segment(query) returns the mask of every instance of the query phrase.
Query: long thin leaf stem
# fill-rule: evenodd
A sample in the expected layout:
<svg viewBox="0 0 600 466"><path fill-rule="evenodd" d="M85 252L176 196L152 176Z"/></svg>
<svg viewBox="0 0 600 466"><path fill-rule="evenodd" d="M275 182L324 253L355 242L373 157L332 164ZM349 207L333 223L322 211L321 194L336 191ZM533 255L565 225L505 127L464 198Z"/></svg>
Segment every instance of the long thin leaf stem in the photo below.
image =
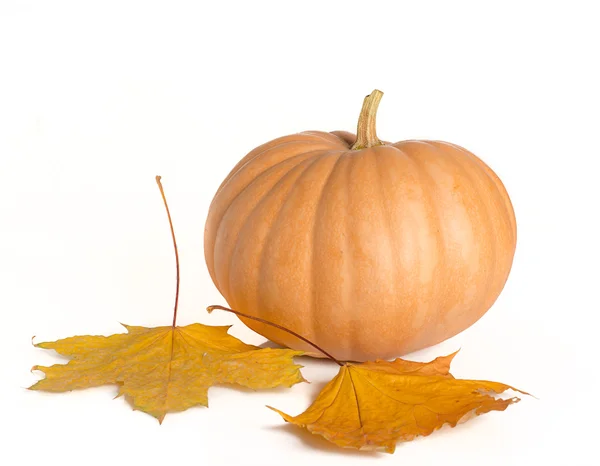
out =
<svg viewBox="0 0 600 466"><path fill-rule="evenodd" d="M161 183L161 176L156 176L156 181L158 185L166 210L170 227L174 248L175 253L176 267L176 287L175 298L174 311L172 325L174 328L176 325L177 314L178 308L179 291L180 283L180 271L178 250L175 235L174 229L170 212L164 191L163 187Z"/></svg>
<svg viewBox="0 0 600 466"><path fill-rule="evenodd" d="M222 310L236 314L236 315L260 322L266 324L284 331L307 343L336 363L340 366L343 366L344 364L320 347L306 338L293 331L282 326L278 324L271 322L261 318L252 316L223 306L217 305L212 305L206 308L209 313L216 309Z"/></svg>

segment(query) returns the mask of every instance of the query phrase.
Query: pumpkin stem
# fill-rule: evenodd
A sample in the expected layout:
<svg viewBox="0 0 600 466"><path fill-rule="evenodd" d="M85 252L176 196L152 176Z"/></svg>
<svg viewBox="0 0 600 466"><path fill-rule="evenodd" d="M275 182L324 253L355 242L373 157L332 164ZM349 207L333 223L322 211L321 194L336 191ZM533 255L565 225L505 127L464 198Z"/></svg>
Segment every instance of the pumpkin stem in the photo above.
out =
<svg viewBox="0 0 600 466"><path fill-rule="evenodd" d="M214 310L222 310L233 313L240 316L266 324L284 331L294 336L307 343L336 363L340 366L345 365L330 354L317 345L306 338L293 331L282 326L278 324L271 322L261 318L252 316L235 310L218 305L212 305L208 306L206 310L210 313Z"/></svg>
<svg viewBox="0 0 600 466"><path fill-rule="evenodd" d="M180 283L180 271L178 251L173 225L169 209L166 198L161 181L161 176L156 176L156 181L158 185L166 210L170 227L174 248L175 253L176 267L176 287L175 298L174 311L172 325L174 328L176 325Z"/></svg>
<svg viewBox="0 0 600 466"><path fill-rule="evenodd" d="M358 150L383 144L376 135L376 114L383 92L376 89L370 94L365 97L360 115L359 117L357 129L357 138L350 150Z"/></svg>

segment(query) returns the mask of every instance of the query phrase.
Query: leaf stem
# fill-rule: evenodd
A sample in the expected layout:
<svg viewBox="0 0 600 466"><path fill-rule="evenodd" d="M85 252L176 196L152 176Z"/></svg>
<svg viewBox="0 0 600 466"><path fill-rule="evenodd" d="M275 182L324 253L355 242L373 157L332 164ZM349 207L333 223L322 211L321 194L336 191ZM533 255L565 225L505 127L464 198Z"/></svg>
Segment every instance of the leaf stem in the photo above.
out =
<svg viewBox="0 0 600 466"><path fill-rule="evenodd" d="M278 324L271 322L261 318L252 316L229 308L218 305L212 305L207 307L207 311L210 313L214 310L222 310L233 313L239 316L243 317L263 323L279 329L284 331L307 343L313 347L326 356L334 362L340 366L343 366L344 364L320 347L306 338L293 331L282 326Z"/></svg>
<svg viewBox="0 0 600 466"><path fill-rule="evenodd" d="M164 191L163 187L161 183L161 176L156 176L156 181L158 185L166 210L170 227L174 248L175 253L176 267L176 285L175 300L173 317L172 326L175 327L176 323L178 307L179 292L180 282L180 271L178 250L176 241L175 234L170 212Z"/></svg>

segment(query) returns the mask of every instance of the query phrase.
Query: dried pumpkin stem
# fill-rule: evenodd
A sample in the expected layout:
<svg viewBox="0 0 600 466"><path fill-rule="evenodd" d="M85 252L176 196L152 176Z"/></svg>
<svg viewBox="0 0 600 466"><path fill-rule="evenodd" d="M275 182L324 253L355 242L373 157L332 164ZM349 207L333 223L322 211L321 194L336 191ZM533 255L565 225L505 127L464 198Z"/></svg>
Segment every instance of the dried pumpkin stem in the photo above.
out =
<svg viewBox="0 0 600 466"><path fill-rule="evenodd" d="M306 338L293 331L282 326L278 324L271 322L261 318L252 316L223 306L217 305L212 305L207 307L207 311L210 313L211 312L218 309L233 313L239 316L243 317L259 322L263 323L284 331L307 343L336 363L340 366L343 366L344 364L320 347Z"/></svg>
<svg viewBox="0 0 600 466"><path fill-rule="evenodd" d="M156 176L156 181L158 185L166 210L170 227L174 248L175 253L176 267L176 287L175 298L174 311L172 325L174 328L176 325L177 314L178 306L179 293L180 281L180 271L178 251L175 234L170 212L164 191L163 187L161 183L161 176Z"/></svg>
<svg viewBox="0 0 600 466"><path fill-rule="evenodd" d="M359 119L357 129L357 138L351 150L358 150L383 144L376 135L376 115L379 104L384 93L376 89L370 94L365 97Z"/></svg>

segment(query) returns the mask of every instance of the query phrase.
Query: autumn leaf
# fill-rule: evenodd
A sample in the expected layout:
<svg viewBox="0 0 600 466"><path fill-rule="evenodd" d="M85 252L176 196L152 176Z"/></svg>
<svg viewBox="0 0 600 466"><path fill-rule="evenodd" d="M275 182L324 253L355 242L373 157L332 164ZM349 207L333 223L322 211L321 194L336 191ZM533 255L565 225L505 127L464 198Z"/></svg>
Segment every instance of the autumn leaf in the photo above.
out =
<svg viewBox="0 0 600 466"><path fill-rule="evenodd" d="M299 370L302 367L293 363L293 358L303 352L281 349L261 349L244 343L227 333L229 326L212 327L200 324L192 324L184 327L162 327L152 328L125 326L127 333L108 336L76 336L52 342L35 344L39 348L52 349L72 360L67 364L59 364L48 367L34 365L33 369L43 371L46 377L33 385L29 389L60 392L109 384L119 384L119 395L124 395L134 408L156 417L161 423L167 412L182 411L196 405L208 406L208 390L210 386L223 383L234 384L253 389L263 389L284 386L288 387L304 380Z"/></svg>
<svg viewBox="0 0 600 466"><path fill-rule="evenodd" d="M305 353L286 349L261 349L244 343L228 334L229 327L212 327L196 323L182 327L176 326L179 291L179 256L171 217L161 182L157 175L156 179L167 213L174 247L176 263L176 291L172 325L153 328L125 325L127 333L104 336L76 336L55 341L36 344L39 348L50 349L70 358L69 363L50 366L34 366L32 370L42 370L45 374L45 378L32 385L29 389L56 392L61 392L109 384L119 384L119 395L124 395L134 408L145 412L157 418L161 423L168 412L182 411L196 405L208 406L208 390L212 385L226 383L254 389L263 389L284 386L288 387L304 380L299 369L303 366L295 365L292 358Z"/></svg>
<svg viewBox="0 0 600 466"><path fill-rule="evenodd" d="M508 385L496 382L455 379L448 370L455 353L426 363L420 363L402 360L369 362L361 364L343 364L335 378L327 384L310 407L303 413L297 416L291 416L271 407L287 421L320 435L338 446L363 450L382 450L393 454L397 441L409 441L418 436L427 436L447 423L452 427L473 417L493 410L503 411L511 404L518 402L519 398L498 399L493 396L509 389L519 391Z"/></svg>

